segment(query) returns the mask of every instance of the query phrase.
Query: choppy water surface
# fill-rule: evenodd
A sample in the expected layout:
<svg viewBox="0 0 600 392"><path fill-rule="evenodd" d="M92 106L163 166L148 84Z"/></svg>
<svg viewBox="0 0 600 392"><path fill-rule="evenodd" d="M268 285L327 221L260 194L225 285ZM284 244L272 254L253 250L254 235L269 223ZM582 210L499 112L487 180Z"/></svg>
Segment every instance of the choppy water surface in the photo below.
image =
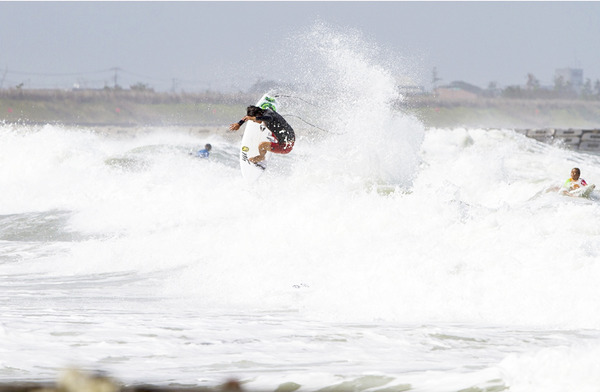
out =
<svg viewBox="0 0 600 392"><path fill-rule="evenodd" d="M588 183L600 183L600 158L539 143L509 130L425 129L418 119L393 110L395 91L392 75L357 49L353 40L322 29L313 33L327 35L305 53L319 60L322 78L313 78L312 88L281 99L282 112L287 114L300 136L292 154L272 157L269 169L256 184L244 183L236 159L240 139L220 132L200 137L165 128L118 138L89 129L0 125L0 381L55 379L60 370L71 366L104 371L126 382L215 386L232 377L243 381L249 390L273 390L281 386L309 391L335 386L345 390L448 391L470 390L551 391L596 391L600 382L599 297L600 209L597 193L589 199L568 198L546 190L565 181L572 167L579 167ZM210 142L214 149L209 160L195 158L187 152ZM326 85L330 96L316 108Z"/></svg>

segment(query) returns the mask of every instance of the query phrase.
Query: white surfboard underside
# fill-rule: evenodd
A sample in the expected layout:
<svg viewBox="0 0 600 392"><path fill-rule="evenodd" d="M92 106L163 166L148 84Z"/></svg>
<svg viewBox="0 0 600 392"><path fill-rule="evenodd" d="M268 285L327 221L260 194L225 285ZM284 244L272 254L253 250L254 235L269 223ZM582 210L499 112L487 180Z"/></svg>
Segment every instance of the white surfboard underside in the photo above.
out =
<svg viewBox="0 0 600 392"><path fill-rule="evenodd" d="M258 147L260 143L267 141L272 142L276 140L272 135L271 131L262 124L251 121L246 121L240 149L240 164L242 175L247 181L252 182L257 180L267 168L268 161L272 153L267 152L264 160L258 163L251 163L248 159L259 155ZM265 94L257 103L256 106L263 107L266 105L272 109L276 110L277 104L275 99Z"/></svg>

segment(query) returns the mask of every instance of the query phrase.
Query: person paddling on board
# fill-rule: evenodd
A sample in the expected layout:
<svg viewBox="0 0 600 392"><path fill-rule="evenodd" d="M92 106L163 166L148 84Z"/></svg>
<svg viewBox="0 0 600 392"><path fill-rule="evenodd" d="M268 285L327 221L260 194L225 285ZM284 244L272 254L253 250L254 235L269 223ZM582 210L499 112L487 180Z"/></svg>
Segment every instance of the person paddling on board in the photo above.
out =
<svg viewBox="0 0 600 392"><path fill-rule="evenodd" d="M194 152L194 156L202 158L208 158L211 150L212 148L211 144L207 143L204 149L198 150L195 154Z"/></svg>
<svg viewBox="0 0 600 392"><path fill-rule="evenodd" d="M248 159L251 163L257 163L263 161L268 151L279 154L288 154L293 148L295 141L295 134L293 129L281 115L269 108L263 109L256 106L247 106L247 115L238 122L230 125L230 131L236 131L248 120L253 121L266 126L277 140L277 142L263 142L258 145L259 155Z"/></svg>
<svg viewBox="0 0 600 392"><path fill-rule="evenodd" d="M571 177L565 181L560 191L565 194L569 194L569 192L580 188L588 185L584 179L580 177L580 168L573 168L571 171Z"/></svg>

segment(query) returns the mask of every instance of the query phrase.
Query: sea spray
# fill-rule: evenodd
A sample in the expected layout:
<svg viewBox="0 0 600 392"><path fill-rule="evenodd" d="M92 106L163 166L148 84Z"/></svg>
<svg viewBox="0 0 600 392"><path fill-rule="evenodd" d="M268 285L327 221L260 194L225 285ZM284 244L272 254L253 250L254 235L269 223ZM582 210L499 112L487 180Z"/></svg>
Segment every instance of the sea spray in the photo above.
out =
<svg viewBox="0 0 600 392"><path fill-rule="evenodd" d="M374 43L370 42L357 31L343 32L322 23L317 23L308 30L289 38L292 43L284 51L288 54L279 56L289 62L279 65L288 69L288 75L295 83L295 90L287 91L287 97L282 98L282 111L306 119L320 128L311 127L291 117L290 121L300 130L301 142L316 144L311 156L303 156L307 164L298 164L296 175L320 173L329 180L334 178L371 184L384 184L409 188L416 174L420 161L418 154L424 133L424 126L414 117L400 112L396 105L403 99L398 90L398 79L401 75L381 59L381 49ZM303 154L302 143L298 143L298 150ZM402 67L395 64L395 69Z"/></svg>

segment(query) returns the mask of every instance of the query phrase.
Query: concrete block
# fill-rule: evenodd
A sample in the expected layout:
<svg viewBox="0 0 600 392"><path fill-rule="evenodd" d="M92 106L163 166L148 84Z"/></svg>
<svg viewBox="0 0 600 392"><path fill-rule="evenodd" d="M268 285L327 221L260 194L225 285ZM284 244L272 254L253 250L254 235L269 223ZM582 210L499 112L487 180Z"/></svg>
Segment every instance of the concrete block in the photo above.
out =
<svg viewBox="0 0 600 392"><path fill-rule="evenodd" d="M554 136L555 130L553 129L531 129L527 131L527 135L528 137L532 137L537 139L542 138L549 138L553 136Z"/></svg>
<svg viewBox="0 0 600 392"><path fill-rule="evenodd" d="M600 139L597 141L582 141L579 145L579 150L582 151L589 151L600 152Z"/></svg>
<svg viewBox="0 0 600 392"><path fill-rule="evenodd" d="M562 137L560 138L566 137L581 136L583 132L583 130L579 129L557 129L555 132L554 136L557 137Z"/></svg>
<svg viewBox="0 0 600 392"><path fill-rule="evenodd" d="M600 131L584 131L581 137L581 140L584 141L600 141Z"/></svg>

